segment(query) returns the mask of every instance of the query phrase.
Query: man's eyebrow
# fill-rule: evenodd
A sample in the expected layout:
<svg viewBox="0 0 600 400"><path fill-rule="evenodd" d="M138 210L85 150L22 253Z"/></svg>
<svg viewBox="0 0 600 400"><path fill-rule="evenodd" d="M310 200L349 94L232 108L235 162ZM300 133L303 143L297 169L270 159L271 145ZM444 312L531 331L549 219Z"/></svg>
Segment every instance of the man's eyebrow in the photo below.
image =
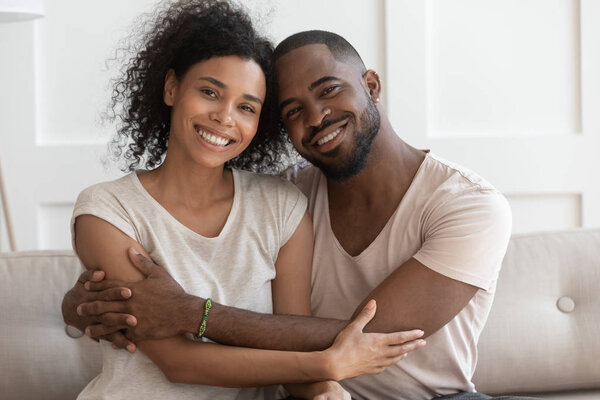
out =
<svg viewBox="0 0 600 400"><path fill-rule="evenodd" d="M220 81L214 78L210 77L201 77L197 79L200 80L204 80L209 82L220 88L224 89L227 88L227 85ZM248 94L244 94L243 96L246 100L259 103L262 107L263 103L258 97Z"/></svg>
<svg viewBox="0 0 600 400"><path fill-rule="evenodd" d="M279 108L280 112L287 106L297 100L294 98L289 98L284 101L280 103Z"/></svg>
<svg viewBox="0 0 600 400"><path fill-rule="evenodd" d="M341 80L337 77L331 76L326 76L317 80L310 84L309 88L308 86L309 91L311 91L315 89L317 87L325 82L333 80Z"/></svg>
<svg viewBox="0 0 600 400"><path fill-rule="evenodd" d="M310 84L308 88L310 92L314 89L325 82L331 81L334 80L340 80L340 78L333 76L325 76ZM287 106L297 100L294 98L289 98L280 103L279 107L280 111L284 109Z"/></svg>

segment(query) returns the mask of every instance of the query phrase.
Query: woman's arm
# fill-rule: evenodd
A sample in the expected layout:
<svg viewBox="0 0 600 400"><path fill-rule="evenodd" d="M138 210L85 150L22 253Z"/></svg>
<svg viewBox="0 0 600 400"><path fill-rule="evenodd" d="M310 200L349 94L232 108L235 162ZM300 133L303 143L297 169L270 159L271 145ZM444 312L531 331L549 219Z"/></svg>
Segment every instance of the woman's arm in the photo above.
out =
<svg viewBox="0 0 600 400"><path fill-rule="evenodd" d="M290 380L296 382L301 382L322 379L327 375L327 358L322 352L306 353L299 353L261 350L223 346L214 344L193 342L181 336L174 338L141 342L138 347L158 365L170 381L237 387L264 385ZM103 269L108 279L117 279L130 282L140 280L143 276L130 262L127 255L127 249L132 246L142 253L146 254L143 248L135 241L106 221L90 215L83 215L77 218L75 228L77 254L87 269Z"/></svg>
<svg viewBox="0 0 600 400"><path fill-rule="evenodd" d="M313 248L314 239L312 221L306 212L292 237L280 250L276 263L276 277L272 283L273 310L274 314L290 314L311 316L311 306L310 302L311 292L311 279ZM288 383L284 385L288 392L296 397L311 399L328 391L332 393L337 389L336 396L343 399L344 391L336 382L322 382L301 384ZM315 332L316 336L320 332Z"/></svg>
<svg viewBox="0 0 600 400"><path fill-rule="evenodd" d="M206 384L229 387L257 386L285 382L305 382L342 379L366 373L377 373L390 364L398 353L407 351L405 345L400 346L394 345L406 341L404 334L379 335L375 334L363 335L362 329L374 315L374 308L368 309L344 330L332 348L325 351L305 353L250 349L189 341L182 337L140 342L139 347L163 372L168 379L175 382ZM83 215L77 218L75 229L77 254L87 269L102 269L108 278L131 282L142 279L143 275L134 267L127 255L127 249L133 246L141 253L147 255L140 245L108 222L90 215ZM377 346L370 346L372 339L377 340ZM360 342L367 337L367 342Z"/></svg>

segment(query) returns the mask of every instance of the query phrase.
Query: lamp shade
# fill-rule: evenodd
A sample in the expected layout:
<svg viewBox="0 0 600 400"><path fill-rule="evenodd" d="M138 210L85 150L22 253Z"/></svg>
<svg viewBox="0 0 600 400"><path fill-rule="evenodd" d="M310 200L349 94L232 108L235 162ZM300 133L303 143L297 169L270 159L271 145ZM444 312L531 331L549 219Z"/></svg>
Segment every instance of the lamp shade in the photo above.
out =
<svg viewBox="0 0 600 400"><path fill-rule="evenodd" d="M28 20L38 18L44 16L43 0L0 0L0 22L12 22Z"/></svg>

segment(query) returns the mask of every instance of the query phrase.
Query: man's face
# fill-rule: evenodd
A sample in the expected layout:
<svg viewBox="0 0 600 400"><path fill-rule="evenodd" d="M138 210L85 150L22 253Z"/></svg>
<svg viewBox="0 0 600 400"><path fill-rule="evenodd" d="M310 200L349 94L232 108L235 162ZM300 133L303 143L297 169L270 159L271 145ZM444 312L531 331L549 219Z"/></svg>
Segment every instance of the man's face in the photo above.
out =
<svg viewBox="0 0 600 400"><path fill-rule="evenodd" d="M302 156L321 169L329 179L344 181L359 173L366 164L371 145L380 128L380 116L369 94L368 87L359 70L352 65L336 60L327 47L321 44L312 44L295 49L279 58L276 63L279 91L279 104L281 117L292 142Z"/></svg>

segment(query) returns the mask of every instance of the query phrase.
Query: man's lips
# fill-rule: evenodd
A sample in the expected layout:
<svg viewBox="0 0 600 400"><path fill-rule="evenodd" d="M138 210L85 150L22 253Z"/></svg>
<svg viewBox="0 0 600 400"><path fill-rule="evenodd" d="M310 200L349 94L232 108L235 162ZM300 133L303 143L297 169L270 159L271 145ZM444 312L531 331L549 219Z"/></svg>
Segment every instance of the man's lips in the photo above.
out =
<svg viewBox="0 0 600 400"><path fill-rule="evenodd" d="M337 123L328 124L328 126L319 130L317 134L313 136L309 143L310 146L319 146L328 142L333 139L344 129L348 122L347 117Z"/></svg>

